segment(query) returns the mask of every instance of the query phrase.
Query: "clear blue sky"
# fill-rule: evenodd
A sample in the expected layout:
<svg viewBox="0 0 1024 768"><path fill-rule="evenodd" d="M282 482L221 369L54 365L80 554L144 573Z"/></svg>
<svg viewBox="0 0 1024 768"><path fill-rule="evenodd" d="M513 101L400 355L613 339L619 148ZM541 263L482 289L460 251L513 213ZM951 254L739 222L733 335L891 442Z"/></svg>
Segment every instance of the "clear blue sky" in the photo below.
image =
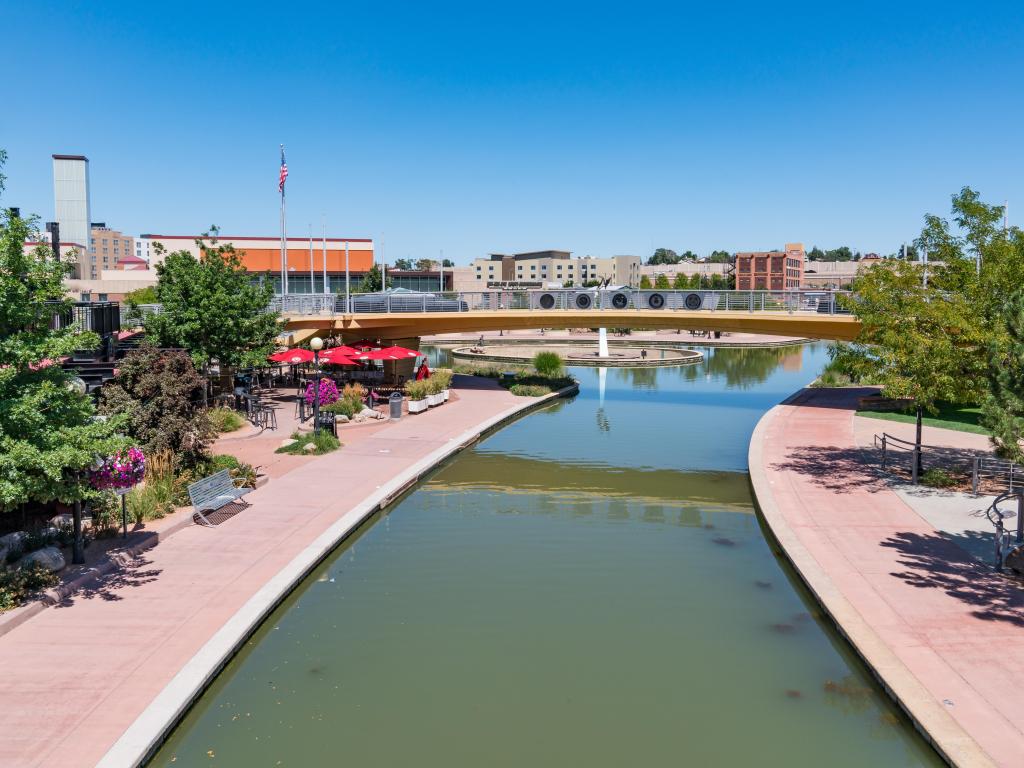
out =
<svg viewBox="0 0 1024 768"><path fill-rule="evenodd" d="M85 153L91 160L93 218L130 233L190 234L217 223L224 234L278 234L278 144L287 146L289 234L302 235L326 213L329 235L385 238L387 258L446 255L461 263L488 252L558 248L591 255L648 254L657 246L698 251L779 247L788 241L889 252L918 232L924 212L947 213L950 194L969 184L991 202L1010 201L1010 221L1024 222L1024 100L1024 3L692 3L451 2L333 3L305 12L300 4L241 4L231 11L206 3L7 3L2 60L8 99L0 123L0 145L9 151L7 203L52 218L51 153Z"/></svg>

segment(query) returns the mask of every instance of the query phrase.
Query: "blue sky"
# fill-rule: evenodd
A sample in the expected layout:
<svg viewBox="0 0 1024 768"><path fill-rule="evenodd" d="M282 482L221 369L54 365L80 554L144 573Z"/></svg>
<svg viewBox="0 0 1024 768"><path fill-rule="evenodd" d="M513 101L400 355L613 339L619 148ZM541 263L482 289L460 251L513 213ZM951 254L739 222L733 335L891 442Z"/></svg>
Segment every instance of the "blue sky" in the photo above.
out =
<svg viewBox="0 0 1024 768"><path fill-rule="evenodd" d="M5 2L3 54L9 98L0 122L0 143L9 153L7 203L52 218L51 153L81 153L90 157L93 217L130 233L190 234L216 223L224 234L278 235L277 145L287 147L289 235L303 235L326 214L329 235L384 239L387 258L446 255L461 264L488 252L561 248L581 255L648 254L656 247L710 251L780 247L788 241L889 252L918 232L924 212L947 213L950 194L969 184L991 202L1010 201L1010 221L1024 222L1024 104L1019 96L1024 67L1024 4L1018 3L558 3L334 3L315 9L298 4L261 5Z"/></svg>

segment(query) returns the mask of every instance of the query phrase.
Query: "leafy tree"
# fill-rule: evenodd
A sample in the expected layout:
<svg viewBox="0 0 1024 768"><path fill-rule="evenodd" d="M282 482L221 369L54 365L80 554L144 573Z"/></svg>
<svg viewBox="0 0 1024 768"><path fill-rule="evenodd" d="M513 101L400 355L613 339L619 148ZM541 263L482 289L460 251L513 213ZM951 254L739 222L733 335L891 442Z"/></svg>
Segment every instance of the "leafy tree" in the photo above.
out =
<svg viewBox="0 0 1024 768"><path fill-rule="evenodd" d="M870 268L853 282L856 298L847 305L861 321L862 329L854 345L832 347L833 357L857 379L878 381L888 397L912 399L917 409L917 441L920 445L922 411L937 412L936 402L975 403L981 397L986 367L986 325L967 293L962 290L963 274L957 262L933 270L928 285L924 287L923 268L913 262L894 261Z"/></svg>
<svg viewBox="0 0 1024 768"><path fill-rule="evenodd" d="M186 352L174 350L161 350L149 341L120 361L117 377L103 388L100 409L104 414L125 413L127 432L142 444L147 453L168 452L175 454L176 460L190 464L203 454L214 434L205 410L200 406L205 390L205 382Z"/></svg>
<svg viewBox="0 0 1024 768"><path fill-rule="evenodd" d="M89 493L85 475L98 459L130 446L130 441L117 434L121 419L96 420L92 399L71 387L73 376L57 364L44 364L79 348L95 348L100 339L72 323L56 331L50 326L53 316L71 312L62 282L72 267L67 261L56 261L49 246L42 245L26 254L24 242L39 239L36 218L25 219L6 209L0 213L0 405L0 511L9 511L28 503L48 503L55 500L75 504L75 563L83 561L80 503ZM7 155L0 150L0 169ZM4 188L4 177L0 173L0 194Z"/></svg>
<svg viewBox="0 0 1024 768"><path fill-rule="evenodd" d="M679 290L689 288L689 281L686 275L681 271L676 273L672 286L673 289Z"/></svg>
<svg viewBox="0 0 1024 768"><path fill-rule="evenodd" d="M271 285L254 283L242 263L239 255L230 244L218 244L215 236L205 235L197 240L201 253L198 259L188 251L171 252L157 267L158 279L156 290L163 311L145 318L146 333L164 347L180 347L188 350L197 366L205 370L212 360L218 361L222 371L240 366L264 363L278 332L277 314L267 311L273 292Z"/></svg>
<svg viewBox="0 0 1024 768"><path fill-rule="evenodd" d="M680 255L680 260L683 261L694 262L699 259L698 255L689 250L688 250L681 254Z"/></svg>
<svg viewBox="0 0 1024 768"><path fill-rule="evenodd" d="M130 306L136 306L144 304L155 304L159 303L157 292L155 286L148 286L126 293L123 300Z"/></svg>
<svg viewBox="0 0 1024 768"><path fill-rule="evenodd" d="M993 343L990 348L989 391L983 405L983 423L992 431L992 442L1000 455L1017 462L1024 460L1024 453L1021 449L1021 441L1024 437L1024 288L1019 288L1008 301L1005 310L1006 338L1003 343Z"/></svg>
<svg viewBox="0 0 1024 768"><path fill-rule="evenodd" d="M655 288L660 289L670 289L670 284L667 276L663 273L657 275L655 281Z"/></svg>
<svg viewBox="0 0 1024 768"><path fill-rule="evenodd" d="M408 270L412 269L412 263L410 259L404 258L400 258L395 260L392 268L399 270Z"/></svg>
<svg viewBox="0 0 1024 768"><path fill-rule="evenodd" d="M674 251L670 249L658 248L648 260L648 265L670 265L679 263L680 259L679 255Z"/></svg>
<svg viewBox="0 0 1024 768"><path fill-rule="evenodd" d="M806 254L809 261L824 261L824 251L815 245Z"/></svg>
<svg viewBox="0 0 1024 768"><path fill-rule="evenodd" d="M435 262L431 259L427 258L416 259L415 266L416 269L422 271L428 271L432 270Z"/></svg>
<svg viewBox="0 0 1024 768"><path fill-rule="evenodd" d="M733 255L727 251L721 250L715 250L708 256L708 261L714 263L732 263L734 259Z"/></svg>
<svg viewBox="0 0 1024 768"><path fill-rule="evenodd" d="M353 293L371 293L381 291L381 271L379 265L375 263L371 268L364 276L359 284L353 289ZM388 278L387 283L387 287L392 287L392 280Z"/></svg>
<svg viewBox="0 0 1024 768"><path fill-rule="evenodd" d="M445 268L454 268L455 264L450 258L444 258L441 265Z"/></svg>
<svg viewBox="0 0 1024 768"><path fill-rule="evenodd" d="M689 277L687 288L700 288L702 283L702 277L700 273L695 273Z"/></svg>
<svg viewBox="0 0 1024 768"><path fill-rule="evenodd" d="M642 275L640 279L640 289L650 289L653 287L650 278L646 275Z"/></svg>

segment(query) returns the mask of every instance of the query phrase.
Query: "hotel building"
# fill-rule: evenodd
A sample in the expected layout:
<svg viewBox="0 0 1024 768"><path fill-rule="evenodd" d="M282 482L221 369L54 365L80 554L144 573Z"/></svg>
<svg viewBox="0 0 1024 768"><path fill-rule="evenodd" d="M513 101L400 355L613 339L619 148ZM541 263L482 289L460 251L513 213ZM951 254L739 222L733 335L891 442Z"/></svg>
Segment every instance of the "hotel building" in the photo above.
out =
<svg viewBox="0 0 1024 768"><path fill-rule="evenodd" d="M491 254L489 258L479 258L474 260L472 265L477 291L492 287L535 288L569 285L581 286L587 283L609 279L614 285L638 286L640 278L640 258L636 256L616 256L607 258L583 257L572 258L571 252L550 250L512 254Z"/></svg>

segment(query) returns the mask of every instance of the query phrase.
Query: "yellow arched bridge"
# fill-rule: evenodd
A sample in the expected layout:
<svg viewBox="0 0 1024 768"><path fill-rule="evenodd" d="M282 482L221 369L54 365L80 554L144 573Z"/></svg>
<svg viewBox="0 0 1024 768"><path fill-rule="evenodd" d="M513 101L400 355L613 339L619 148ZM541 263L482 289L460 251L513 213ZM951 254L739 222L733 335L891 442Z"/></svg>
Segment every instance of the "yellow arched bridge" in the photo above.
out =
<svg viewBox="0 0 1024 768"><path fill-rule="evenodd" d="M842 308L842 292L820 291L733 291L598 289L535 290L437 294L404 292L353 295L347 304L343 295L292 295L275 299L272 309L280 311L289 346L297 346L315 335L337 335L349 340L364 336L394 341L444 333L550 328L635 328L725 331L844 341L851 341L859 334L860 322Z"/></svg>

